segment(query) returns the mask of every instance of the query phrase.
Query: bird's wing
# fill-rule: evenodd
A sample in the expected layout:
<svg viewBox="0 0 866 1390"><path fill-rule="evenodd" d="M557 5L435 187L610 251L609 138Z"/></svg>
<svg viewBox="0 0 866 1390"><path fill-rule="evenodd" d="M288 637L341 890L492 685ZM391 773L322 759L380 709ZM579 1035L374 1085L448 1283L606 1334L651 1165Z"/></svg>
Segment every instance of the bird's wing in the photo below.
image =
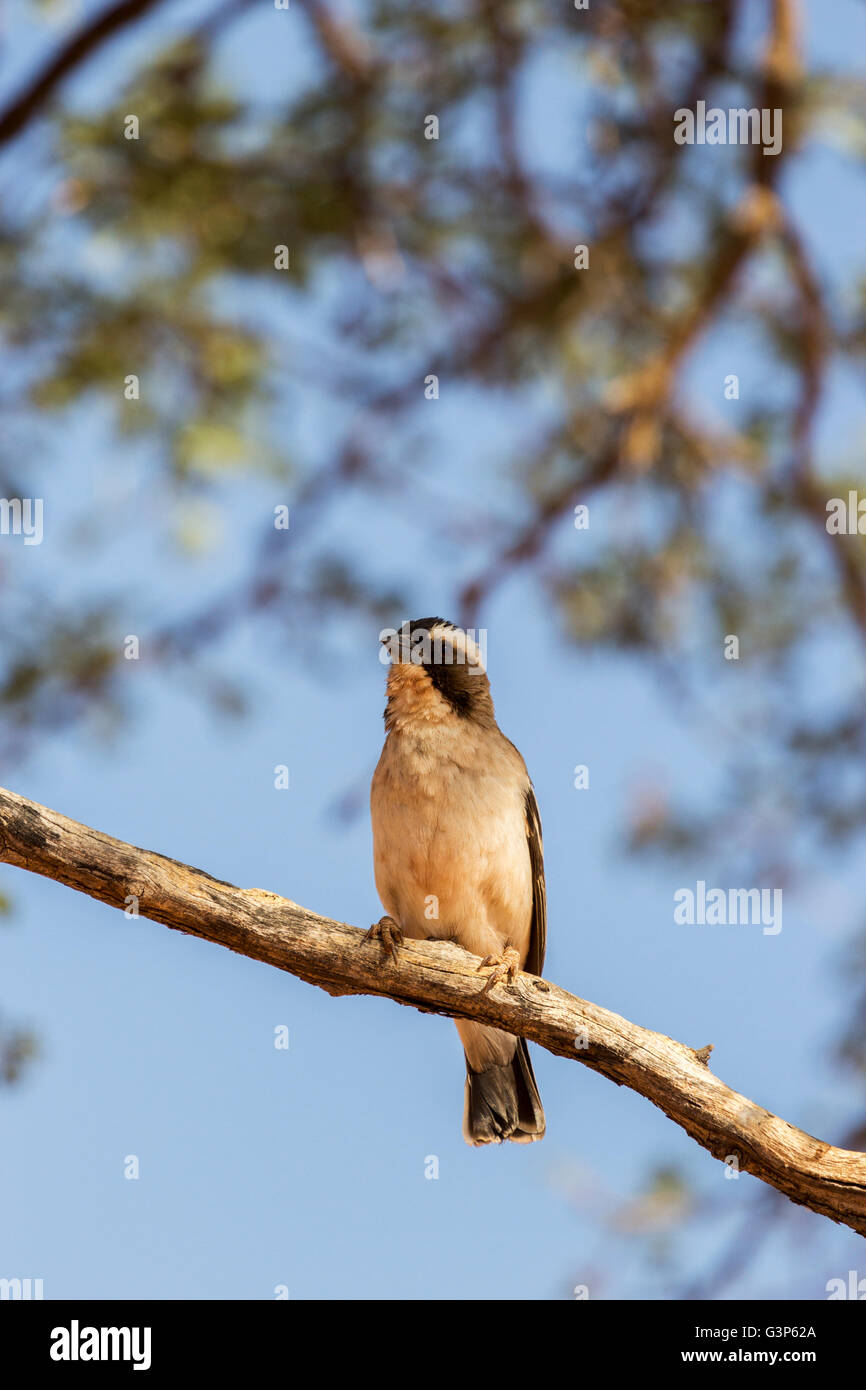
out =
<svg viewBox="0 0 866 1390"><path fill-rule="evenodd" d="M534 790L530 782L525 799L526 827L532 879L532 901L533 905L529 949L524 969L528 972L539 976L542 972L546 948L547 926L547 909L543 857L543 848L541 822Z"/></svg>

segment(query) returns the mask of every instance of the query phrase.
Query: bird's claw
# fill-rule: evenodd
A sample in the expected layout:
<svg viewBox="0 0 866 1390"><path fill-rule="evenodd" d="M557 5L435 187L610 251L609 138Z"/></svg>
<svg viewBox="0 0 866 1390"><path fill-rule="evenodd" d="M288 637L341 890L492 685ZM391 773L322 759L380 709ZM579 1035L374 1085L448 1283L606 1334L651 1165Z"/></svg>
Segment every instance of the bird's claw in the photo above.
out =
<svg viewBox="0 0 866 1390"><path fill-rule="evenodd" d="M398 957L398 947L402 945L404 940L403 932L391 916L385 915L376 923L372 925L363 937L363 942L378 940L396 963Z"/></svg>
<svg viewBox="0 0 866 1390"><path fill-rule="evenodd" d="M477 968L478 972L485 967L492 967L491 972L483 986L482 993L489 993L500 980L506 979L508 984L514 984L520 972L520 956L516 949L508 947L500 955L488 955L482 960Z"/></svg>

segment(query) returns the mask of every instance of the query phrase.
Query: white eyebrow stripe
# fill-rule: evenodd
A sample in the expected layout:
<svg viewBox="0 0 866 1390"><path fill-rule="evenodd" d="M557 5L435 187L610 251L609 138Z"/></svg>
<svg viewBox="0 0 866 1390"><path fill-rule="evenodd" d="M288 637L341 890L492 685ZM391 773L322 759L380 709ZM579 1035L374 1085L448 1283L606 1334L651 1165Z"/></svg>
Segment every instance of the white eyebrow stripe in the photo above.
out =
<svg viewBox="0 0 866 1390"><path fill-rule="evenodd" d="M461 652L468 662L479 665L483 667L482 653L472 637L462 629L456 628L447 628L440 625L436 625L430 629L429 635L432 642L450 643L456 652Z"/></svg>

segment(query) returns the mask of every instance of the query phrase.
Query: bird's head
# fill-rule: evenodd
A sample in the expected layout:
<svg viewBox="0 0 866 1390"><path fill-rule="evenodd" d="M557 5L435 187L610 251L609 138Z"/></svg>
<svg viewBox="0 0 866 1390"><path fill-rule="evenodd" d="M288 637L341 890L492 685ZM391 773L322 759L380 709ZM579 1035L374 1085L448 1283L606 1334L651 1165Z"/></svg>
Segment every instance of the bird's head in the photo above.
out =
<svg viewBox="0 0 866 1390"><path fill-rule="evenodd" d="M440 617L430 617L403 623L399 629L388 629L381 634L382 659L389 663L387 727L394 727L406 719L436 722L455 717L490 723L493 719L493 709L485 666L484 634L465 630Z"/></svg>

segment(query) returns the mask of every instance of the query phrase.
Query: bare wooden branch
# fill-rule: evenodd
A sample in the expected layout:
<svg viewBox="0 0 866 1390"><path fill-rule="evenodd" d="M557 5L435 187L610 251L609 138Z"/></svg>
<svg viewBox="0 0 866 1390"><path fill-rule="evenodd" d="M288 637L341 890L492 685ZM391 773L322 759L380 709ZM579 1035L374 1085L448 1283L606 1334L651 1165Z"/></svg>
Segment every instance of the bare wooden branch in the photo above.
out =
<svg viewBox="0 0 866 1390"><path fill-rule="evenodd" d="M0 860L57 881L121 910L135 897L140 915L287 971L333 995L357 993L383 996L424 1011L475 1019L527 1038L555 1054L579 1061L650 1100L716 1158L729 1159L800 1204L866 1235L866 1154L837 1148L814 1138L727 1087L709 1069L709 1047L695 1049L641 1027L538 978L523 973L514 985L500 985L483 994L478 959L452 943L406 942L395 964L353 927L325 918L271 892L237 887L184 864L105 835L9 791L0 789Z"/></svg>

